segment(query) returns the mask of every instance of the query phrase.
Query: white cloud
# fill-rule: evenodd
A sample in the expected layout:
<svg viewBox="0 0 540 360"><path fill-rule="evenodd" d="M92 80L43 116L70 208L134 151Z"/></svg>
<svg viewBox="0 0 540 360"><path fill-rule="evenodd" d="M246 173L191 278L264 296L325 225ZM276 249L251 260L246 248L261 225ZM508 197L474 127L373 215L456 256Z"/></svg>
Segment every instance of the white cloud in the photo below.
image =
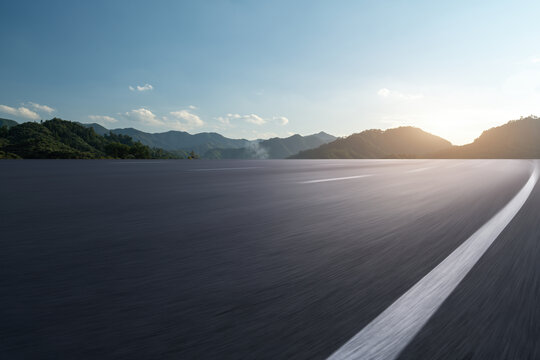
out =
<svg viewBox="0 0 540 360"><path fill-rule="evenodd" d="M197 107L193 105L189 105L188 108L192 110L194 110L199 109Z"/></svg>
<svg viewBox="0 0 540 360"><path fill-rule="evenodd" d="M228 127L234 127L233 122L234 120L238 120L257 125L263 125L271 121L278 124L282 125L286 125L289 123L289 119L283 116L273 116L275 117L265 119L255 114L246 114L244 115L236 113L229 113L224 116L220 116L215 118L215 120Z"/></svg>
<svg viewBox="0 0 540 360"><path fill-rule="evenodd" d="M179 130L188 130L197 127L203 126L204 122L200 118L200 117L192 113L187 110L180 110L176 111L170 112L170 115L174 117L176 120L168 122L169 118L163 118L167 121L167 125Z"/></svg>
<svg viewBox="0 0 540 360"><path fill-rule="evenodd" d="M138 91L140 92L152 90L154 89L152 85L148 84L146 84L142 86L137 85L136 87L130 86L129 85L129 90L134 91Z"/></svg>
<svg viewBox="0 0 540 360"><path fill-rule="evenodd" d="M138 108L140 109L135 109L125 113L126 116L130 118L143 124L155 126L164 126L165 123L149 110L145 108Z"/></svg>
<svg viewBox="0 0 540 360"><path fill-rule="evenodd" d="M170 112L168 116L162 116L161 118L148 109L144 108L140 108L129 111L123 114L131 120L136 121L142 124L168 130L172 129L185 131L205 125L204 121L197 115L185 109L176 111Z"/></svg>
<svg viewBox="0 0 540 360"><path fill-rule="evenodd" d="M262 118L258 116L255 114L250 114L248 115L244 115L243 120L249 123L250 123L258 125L261 125L267 122Z"/></svg>
<svg viewBox="0 0 540 360"><path fill-rule="evenodd" d="M409 100L414 100L423 98L423 94L407 94L386 88L382 88L377 91L378 95L385 98L395 98Z"/></svg>
<svg viewBox="0 0 540 360"><path fill-rule="evenodd" d="M46 105L36 104L38 103L29 102L28 105L29 105L38 111L41 111L49 113L49 114L57 110L55 110L55 109Z"/></svg>
<svg viewBox="0 0 540 360"><path fill-rule="evenodd" d="M217 120L221 123L228 126L231 125L230 120L230 118L228 117L217 117L216 120Z"/></svg>
<svg viewBox="0 0 540 360"><path fill-rule="evenodd" d="M41 117L35 112L25 107L14 108L9 106L4 105L0 105L0 112L6 113L14 116L26 118L33 120L37 120Z"/></svg>
<svg viewBox="0 0 540 360"><path fill-rule="evenodd" d="M99 123L114 123L118 121L118 120L113 117L101 115L89 115L88 117L92 120Z"/></svg>
<svg viewBox="0 0 540 360"><path fill-rule="evenodd" d="M266 120L255 114L250 114L244 115L230 113L225 116L226 117L221 117L215 118L219 121L224 124L229 125L231 120L238 120L236 119L242 120L246 122L258 125L262 125L266 123Z"/></svg>
<svg viewBox="0 0 540 360"><path fill-rule="evenodd" d="M384 97L388 97L390 94L390 90L386 88L383 88L381 89L376 93L380 96Z"/></svg>
<svg viewBox="0 0 540 360"><path fill-rule="evenodd" d="M283 125L287 125L289 123L289 119L283 116L278 116L273 118L274 120L278 121L279 124Z"/></svg>
<svg viewBox="0 0 540 360"><path fill-rule="evenodd" d="M31 119L36 120L40 118L40 116L35 112L27 108L23 107L19 107L18 110L20 116Z"/></svg>

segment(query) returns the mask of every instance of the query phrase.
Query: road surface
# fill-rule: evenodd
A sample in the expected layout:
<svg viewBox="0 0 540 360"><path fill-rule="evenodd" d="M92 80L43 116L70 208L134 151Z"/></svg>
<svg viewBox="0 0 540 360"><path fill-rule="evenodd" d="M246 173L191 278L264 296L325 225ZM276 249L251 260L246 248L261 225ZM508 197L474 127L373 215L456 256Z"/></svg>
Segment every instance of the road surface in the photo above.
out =
<svg viewBox="0 0 540 360"><path fill-rule="evenodd" d="M345 358L346 344L372 328L369 339L380 337L393 347L397 359L540 359L540 186L530 179L538 162L530 160L315 160L237 161L23 161L0 161L0 359L306 359ZM485 227L501 226L501 233L485 236L485 247L464 271L455 255ZM391 330L404 323L388 316L389 327L376 327L376 321L396 308L424 320L406 329L399 347ZM432 276L449 289L418 292L404 306L400 301ZM511 206L516 212L504 224L500 212ZM433 314L427 312L424 299L433 299ZM463 278L449 279L460 270ZM516 203L516 195L521 193L523 202ZM438 271L445 261L447 271Z"/></svg>

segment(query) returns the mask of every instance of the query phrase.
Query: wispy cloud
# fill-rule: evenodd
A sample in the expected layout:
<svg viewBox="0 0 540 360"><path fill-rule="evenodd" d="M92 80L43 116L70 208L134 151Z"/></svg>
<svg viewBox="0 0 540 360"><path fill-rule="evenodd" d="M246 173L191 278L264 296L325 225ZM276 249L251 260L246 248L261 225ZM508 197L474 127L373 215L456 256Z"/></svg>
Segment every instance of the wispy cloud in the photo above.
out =
<svg viewBox="0 0 540 360"><path fill-rule="evenodd" d="M248 114L250 115L245 115L242 117L245 122L246 120L246 122L258 125L262 125L266 123L266 120L265 120L257 115L255 114Z"/></svg>
<svg viewBox="0 0 540 360"><path fill-rule="evenodd" d="M28 105L38 111L49 113L49 114L56 111L55 109L46 105L43 105L32 102L28 102Z"/></svg>
<svg viewBox="0 0 540 360"><path fill-rule="evenodd" d="M186 131L205 125L204 121L197 115L188 110L184 109L170 112L167 116L158 116L150 110L143 107L144 108L135 109L122 114L132 121L135 121L141 124L168 130L172 129Z"/></svg>
<svg viewBox="0 0 540 360"><path fill-rule="evenodd" d="M215 118L217 120L223 124L227 125L231 125L231 120L238 120L245 121L245 122L257 125L262 125L266 123L266 120L259 116L255 114L251 114L243 115L235 113L230 113L225 116Z"/></svg>
<svg viewBox="0 0 540 360"><path fill-rule="evenodd" d="M170 112L170 115L174 118L171 122L167 117L164 118L167 124L176 129L186 131L184 130L189 130L193 128L200 127L204 125L204 121L201 120L199 116L187 110L180 110L176 111Z"/></svg>
<svg viewBox="0 0 540 360"><path fill-rule="evenodd" d="M289 123L289 119L283 116L277 116L272 119L276 121L281 125L287 125Z"/></svg>
<svg viewBox="0 0 540 360"><path fill-rule="evenodd" d="M16 108L5 105L0 105L0 112L9 114L17 117L28 118L26 119L36 120L40 119L40 116L35 112L25 107L22 107Z"/></svg>
<svg viewBox="0 0 540 360"><path fill-rule="evenodd" d="M154 88L153 86L147 83L148 84L142 85L144 86L136 85L134 88L133 86L129 86L129 90L132 91L137 91L141 92L153 90Z"/></svg>
<svg viewBox="0 0 540 360"><path fill-rule="evenodd" d="M232 120L228 117L223 117L222 116L214 118L221 123L227 126L230 126L231 124L230 120Z"/></svg>
<svg viewBox="0 0 540 360"><path fill-rule="evenodd" d="M188 108L192 110L194 110L199 109L197 107L193 105L189 105Z"/></svg>
<svg viewBox="0 0 540 360"><path fill-rule="evenodd" d="M125 115L130 119L139 122L142 124L161 127L165 125L164 121L160 119L151 111L145 108L136 109L126 112Z"/></svg>
<svg viewBox="0 0 540 360"><path fill-rule="evenodd" d="M390 96L391 93L389 89L385 88L381 88L377 93L379 96L386 97Z"/></svg>
<svg viewBox="0 0 540 360"><path fill-rule="evenodd" d="M92 120L98 123L107 123L105 124L112 123L116 123L118 120L115 118L110 116L100 115L89 115L88 117Z"/></svg>
<svg viewBox="0 0 540 360"><path fill-rule="evenodd" d="M378 95L384 98L395 98L409 100L414 100L423 98L423 94L408 94L386 88L382 88L377 91L377 95Z"/></svg>

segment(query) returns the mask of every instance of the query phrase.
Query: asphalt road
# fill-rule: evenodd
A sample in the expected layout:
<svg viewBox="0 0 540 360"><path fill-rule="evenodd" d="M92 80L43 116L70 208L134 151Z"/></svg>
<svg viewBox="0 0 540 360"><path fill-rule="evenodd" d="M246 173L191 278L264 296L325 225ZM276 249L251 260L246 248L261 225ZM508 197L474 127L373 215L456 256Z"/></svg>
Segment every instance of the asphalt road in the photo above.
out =
<svg viewBox="0 0 540 360"><path fill-rule="evenodd" d="M324 359L333 354L422 279L507 205L529 180L535 162L527 160L330 160L236 161L1 161L0 171L0 359ZM455 289L399 355L399 359L540 359L540 185L536 185L522 208Z"/></svg>

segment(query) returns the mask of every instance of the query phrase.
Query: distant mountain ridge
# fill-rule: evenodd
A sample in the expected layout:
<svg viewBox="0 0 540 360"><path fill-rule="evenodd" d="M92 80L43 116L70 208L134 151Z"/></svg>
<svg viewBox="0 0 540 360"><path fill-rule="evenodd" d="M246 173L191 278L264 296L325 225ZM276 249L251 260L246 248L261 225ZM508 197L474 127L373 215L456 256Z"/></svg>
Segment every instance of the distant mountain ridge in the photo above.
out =
<svg viewBox="0 0 540 360"><path fill-rule="evenodd" d="M96 133L101 134L107 134L109 131L115 134L127 135L147 146L159 148L170 151L180 150L185 151L194 151L199 154L203 154L210 149L219 148L241 148L249 145L251 142L245 139L232 139L224 137L221 134L208 132L195 134L191 134L181 131L169 131L161 133L148 133L132 128L115 129L109 130L100 125L95 123L82 125L93 128Z"/></svg>
<svg viewBox="0 0 540 360"><path fill-rule="evenodd" d="M98 124L93 123L82 125L92 127L96 133L104 135L109 133L127 135L148 146L161 148L170 151L180 150L185 151L193 151L208 159L262 159L266 158L277 159L286 158L303 150L312 149L336 139L337 138L324 132L307 136L303 136L296 134L286 138L273 138L266 140L260 140L232 139L225 137L220 134L208 132L195 134L179 131L171 131L160 133L148 133L132 128L115 129L109 130Z"/></svg>
<svg viewBox="0 0 540 360"><path fill-rule="evenodd" d="M19 123L13 120L8 119L0 118L0 129L1 127L5 127L9 128L18 125Z"/></svg>
<svg viewBox="0 0 540 360"><path fill-rule="evenodd" d="M418 128L412 127L399 127L394 129L382 130L374 129L368 130L339 139L314 149L303 151L291 157L301 159L358 159L381 158L414 158L450 148L452 144L448 141L440 137L428 133Z"/></svg>
<svg viewBox="0 0 540 360"><path fill-rule="evenodd" d="M296 154L303 150L312 149L332 141L337 138L324 132L319 133L306 136L296 134L286 138L273 138L252 143L240 149L213 149L206 152L202 158L215 159L255 159L259 158L278 159L283 159Z"/></svg>

